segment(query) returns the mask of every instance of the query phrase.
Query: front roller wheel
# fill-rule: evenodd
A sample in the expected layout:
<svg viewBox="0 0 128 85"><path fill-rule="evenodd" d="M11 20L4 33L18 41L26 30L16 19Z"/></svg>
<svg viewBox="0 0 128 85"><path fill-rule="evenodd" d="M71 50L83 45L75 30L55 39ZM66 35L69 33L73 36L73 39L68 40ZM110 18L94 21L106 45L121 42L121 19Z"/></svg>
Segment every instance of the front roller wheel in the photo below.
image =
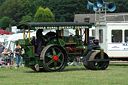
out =
<svg viewBox="0 0 128 85"><path fill-rule="evenodd" d="M63 47L62 47L58 45L48 45L50 46L46 46L41 53L41 54L40 58L41 57L43 61L43 66L44 70L51 72L62 71L64 69L67 64L67 57L68 59L67 54Z"/></svg>
<svg viewBox="0 0 128 85"><path fill-rule="evenodd" d="M91 70L105 70L108 67L109 64L109 61L104 61L105 60L109 59L108 55L106 53L104 53L104 59L101 59L100 56L101 53L100 52L93 52L90 56L88 56L89 58L86 60L87 64L84 65L87 69L91 69ZM93 61L93 60L101 60L101 61ZM103 60L103 61L102 61Z"/></svg>
<svg viewBox="0 0 128 85"><path fill-rule="evenodd" d="M109 61L96 61L94 62L89 62L89 66L90 65L92 70L104 70L108 67L109 63ZM100 59L100 54L102 53L98 52L99 53L96 52L95 51L93 55L95 55L95 56L90 56L90 59ZM105 52L104 55L104 59L109 59L107 54ZM96 53L96 55L95 54Z"/></svg>
<svg viewBox="0 0 128 85"><path fill-rule="evenodd" d="M88 68L86 69L91 69L88 61L90 56L93 52L94 51L90 51L85 57L84 55L83 62L84 67Z"/></svg>

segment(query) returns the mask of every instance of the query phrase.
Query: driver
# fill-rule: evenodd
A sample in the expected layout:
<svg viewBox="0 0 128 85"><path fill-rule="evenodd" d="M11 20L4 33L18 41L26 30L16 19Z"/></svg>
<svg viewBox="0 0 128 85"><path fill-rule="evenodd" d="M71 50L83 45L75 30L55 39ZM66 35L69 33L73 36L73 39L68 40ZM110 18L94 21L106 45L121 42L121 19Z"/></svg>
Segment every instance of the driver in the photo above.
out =
<svg viewBox="0 0 128 85"><path fill-rule="evenodd" d="M46 42L45 36L42 34L43 30L44 29L38 29L36 33L37 41L36 39L37 43L37 56L39 56L41 52L42 46L43 45L45 45L45 40Z"/></svg>

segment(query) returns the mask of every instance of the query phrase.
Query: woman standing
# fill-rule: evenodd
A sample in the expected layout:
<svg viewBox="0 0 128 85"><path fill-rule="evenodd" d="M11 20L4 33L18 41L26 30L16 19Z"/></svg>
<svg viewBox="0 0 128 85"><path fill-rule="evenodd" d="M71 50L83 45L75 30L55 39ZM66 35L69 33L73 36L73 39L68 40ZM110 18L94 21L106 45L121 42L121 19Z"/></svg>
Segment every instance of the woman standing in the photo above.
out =
<svg viewBox="0 0 128 85"><path fill-rule="evenodd" d="M6 47L2 53L4 56L5 62L7 63L7 67L10 68L10 64L8 63L10 63L10 59L8 53L9 55L8 49Z"/></svg>

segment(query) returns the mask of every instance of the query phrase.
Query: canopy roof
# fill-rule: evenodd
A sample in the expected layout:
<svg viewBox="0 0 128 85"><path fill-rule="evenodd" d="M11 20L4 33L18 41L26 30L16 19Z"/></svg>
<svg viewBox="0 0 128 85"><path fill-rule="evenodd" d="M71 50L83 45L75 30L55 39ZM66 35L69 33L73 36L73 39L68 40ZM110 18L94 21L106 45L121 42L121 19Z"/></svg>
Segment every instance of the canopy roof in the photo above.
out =
<svg viewBox="0 0 128 85"><path fill-rule="evenodd" d="M18 25L17 28L20 29L26 28L24 29L26 29L30 28L31 30L40 29L78 29L87 28L91 28L92 26L92 25L86 22L29 22L27 23Z"/></svg>

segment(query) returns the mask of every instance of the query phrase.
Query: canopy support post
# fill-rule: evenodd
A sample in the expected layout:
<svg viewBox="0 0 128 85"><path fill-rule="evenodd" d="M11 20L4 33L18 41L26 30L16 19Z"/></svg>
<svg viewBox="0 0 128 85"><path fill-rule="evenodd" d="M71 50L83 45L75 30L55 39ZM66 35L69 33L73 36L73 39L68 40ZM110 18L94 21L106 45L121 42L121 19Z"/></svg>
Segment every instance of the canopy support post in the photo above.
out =
<svg viewBox="0 0 128 85"><path fill-rule="evenodd" d="M30 41L30 27L28 31L29 31L29 43Z"/></svg>
<svg viewBox="0 0 128 85"><path fill-rule="evenodd" d="M23 28L23 38L25 41L25 28Z"/></svg>

